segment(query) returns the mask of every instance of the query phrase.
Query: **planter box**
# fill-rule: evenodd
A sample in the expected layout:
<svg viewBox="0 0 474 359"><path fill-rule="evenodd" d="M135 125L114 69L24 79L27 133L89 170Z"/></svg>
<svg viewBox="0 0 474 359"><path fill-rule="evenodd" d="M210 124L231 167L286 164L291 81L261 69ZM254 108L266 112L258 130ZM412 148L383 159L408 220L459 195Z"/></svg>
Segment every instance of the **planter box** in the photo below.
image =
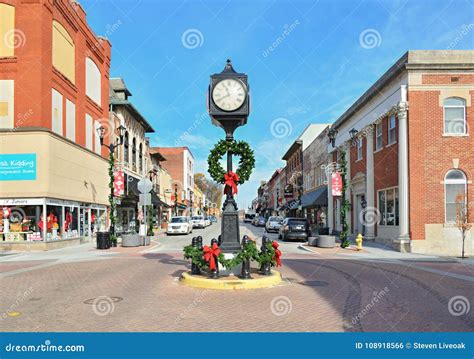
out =
<svg viewBox="0 0 474 359"><path fill-rule="evenodd" d="M332 248L336 246L336 238L335 236L327 235L321 235L317 237L317 244L316 242L317 247L326 248Z"/></svg>
<svg viewBox="0 0 474 359"><path fill-rule="evenodd" d="M136 234L124 234L120 237L122 237L122 247L136 247L142 245L142 239L140 235Z"/></svg>
<svg viewBox="0 0 474 359"><path fill-rule="evenodd" d="M308 238L308 245L311 246L317 246L317 243L318 237L317 237L312 236Z"/></svg>

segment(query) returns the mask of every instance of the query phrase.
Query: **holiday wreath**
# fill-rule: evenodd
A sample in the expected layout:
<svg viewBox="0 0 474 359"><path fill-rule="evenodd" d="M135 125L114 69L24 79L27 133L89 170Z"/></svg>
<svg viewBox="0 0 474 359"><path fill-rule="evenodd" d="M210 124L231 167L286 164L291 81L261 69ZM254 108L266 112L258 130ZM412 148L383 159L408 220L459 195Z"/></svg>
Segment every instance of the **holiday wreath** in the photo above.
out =
<svg viewBox="0 0 474 359"><path fill-rule="evenodd" d="M242 184L248 180L255 166L255 162L254 153L247 142L243 141L234 141L220 140L210 152L208 159L208 171L214 181L224 184L230 180L238 184ZM235 174L232 172L227 173L221 165L219 160L228 152L229 152L240 157L238 168ZM234 178L230 179L226 178L225 176L231 176Z"/></svg>

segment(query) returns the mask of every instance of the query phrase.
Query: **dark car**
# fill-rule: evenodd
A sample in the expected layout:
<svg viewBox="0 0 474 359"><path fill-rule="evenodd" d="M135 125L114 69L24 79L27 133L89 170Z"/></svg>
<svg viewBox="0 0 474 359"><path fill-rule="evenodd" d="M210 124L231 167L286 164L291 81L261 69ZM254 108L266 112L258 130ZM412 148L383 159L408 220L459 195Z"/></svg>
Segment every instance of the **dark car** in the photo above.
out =
<svg viewBox="0 0 474 359"><path fill-rule="evenodd" d="M288 217L290 218L285 218L279 231L279 238L284 241L289 240L298 240L305 241L308 239L310 230L309 227L309 223L306 218Z"/></svg>

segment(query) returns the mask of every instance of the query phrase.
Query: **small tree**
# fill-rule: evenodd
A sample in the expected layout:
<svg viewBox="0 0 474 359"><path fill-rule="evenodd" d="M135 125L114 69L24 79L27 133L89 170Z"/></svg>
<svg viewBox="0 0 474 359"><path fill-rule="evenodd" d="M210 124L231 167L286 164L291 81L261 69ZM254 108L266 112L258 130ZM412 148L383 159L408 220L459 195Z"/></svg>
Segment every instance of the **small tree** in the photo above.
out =
<svg viewBox="0 0 474 359"><path fill-rule="evenodd" d="M462 240L462 254L461 258L465 258L465 240L467 232L472 228L472 224L469 223L469 207L467 203L467 197L463 194L457 195L455 200L456 206L456 225L461 232Z"/></svg>

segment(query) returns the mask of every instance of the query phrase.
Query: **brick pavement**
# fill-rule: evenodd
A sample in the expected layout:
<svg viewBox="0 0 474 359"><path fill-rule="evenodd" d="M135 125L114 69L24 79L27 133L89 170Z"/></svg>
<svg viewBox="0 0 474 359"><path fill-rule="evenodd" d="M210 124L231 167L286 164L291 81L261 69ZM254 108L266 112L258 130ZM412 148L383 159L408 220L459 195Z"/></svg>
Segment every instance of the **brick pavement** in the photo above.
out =
<svg viewBox="0 0 474 359"><path fill-rule="evenodd" d="M473 311L458 317L451 315L448 309L448 302L454 295L474 299L474 290L471 282L413 269L406 265L345 259L337 256L324 256L307 253L286 255L281 270L286 282L274 288L245 291L218 291L189 288L179 283L178 277L189 266L180 253L138 253L134 251L103 261L64 263L1 277L2 299L0 305L0 331L461 331L474 330ZM23 313L18 317L9 317L2 314L13 309ZM83 302L102 297L95 305Z"/></svg>

